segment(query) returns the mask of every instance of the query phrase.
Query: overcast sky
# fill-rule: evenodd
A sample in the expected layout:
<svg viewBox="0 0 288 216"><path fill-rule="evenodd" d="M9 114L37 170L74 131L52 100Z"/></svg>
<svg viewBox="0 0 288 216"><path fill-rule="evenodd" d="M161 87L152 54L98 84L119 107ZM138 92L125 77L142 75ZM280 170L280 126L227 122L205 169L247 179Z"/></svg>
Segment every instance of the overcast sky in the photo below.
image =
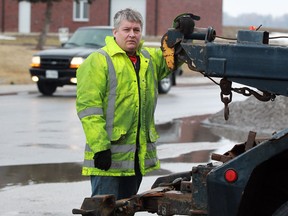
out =
<svg viewBox="0 0 288 216"><path fill-rule="evenodd" d="M239 14L248 13L255 13L263 15L269 15L269 14L275 17L280 16L287 13L288 15L288 0L237 0L223 0L223 11L227 13L232 16L238 16Z"/></svg>

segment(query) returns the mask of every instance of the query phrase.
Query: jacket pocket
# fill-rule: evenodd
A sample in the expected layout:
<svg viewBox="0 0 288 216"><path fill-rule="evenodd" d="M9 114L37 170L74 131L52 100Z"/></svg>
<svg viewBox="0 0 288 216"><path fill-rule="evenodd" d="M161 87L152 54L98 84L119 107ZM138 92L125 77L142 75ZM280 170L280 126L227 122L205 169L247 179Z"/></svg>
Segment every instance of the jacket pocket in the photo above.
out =
<svg viewBox="0 0 288 216"><path fill-rule="evenodd" d="M125 140L127 132L124 130L120 128L114 128L112 134L111 140L111 144L115 143L120 144Z"/></svg>

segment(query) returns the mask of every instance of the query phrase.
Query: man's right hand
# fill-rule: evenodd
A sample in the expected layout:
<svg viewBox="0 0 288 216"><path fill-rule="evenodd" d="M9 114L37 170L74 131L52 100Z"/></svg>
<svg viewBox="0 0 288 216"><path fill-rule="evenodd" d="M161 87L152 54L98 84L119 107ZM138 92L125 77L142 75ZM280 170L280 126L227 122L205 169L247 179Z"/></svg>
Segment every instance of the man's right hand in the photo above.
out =
<svg viewBox="0 0 288 216"><path fill-rule="evenodd" d="M111 166L112 159L111 154L111 150L109 149L107 150L95 153L94 158L93 156L94 162L94 164L95 168L96 168L107 171Z"/></svg>

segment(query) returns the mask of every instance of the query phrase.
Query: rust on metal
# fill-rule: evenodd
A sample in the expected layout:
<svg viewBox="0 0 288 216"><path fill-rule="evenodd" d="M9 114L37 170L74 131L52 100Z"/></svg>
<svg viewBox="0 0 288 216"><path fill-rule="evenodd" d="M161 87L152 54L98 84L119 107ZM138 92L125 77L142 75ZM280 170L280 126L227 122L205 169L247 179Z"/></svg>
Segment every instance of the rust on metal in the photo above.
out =
<svg viewBox="0 0 288 216"><path fill-rule="evenodd" d="M246 151L252 148L256 145L255 140L256 136L256 132L250 131L248 135L247 141L245 147L245 151Z"/></svg>
<svg viewBox="0 0 288 216"><path fill-rule="evenodd" d="M180 191L184 193L186 192L187 193L191 193L192 191L192 182L190 181L182 181L180 188Z"/></svg>
<svg viewBox="0 0 288 216"><path fill-rule="evenodd" d="M189 215L192 216L204 216L205 214L205 216L209 213L205 210L191 210Z"/></svg>
<svg viewBox="0 0 288 216"><path fill-rule="evenodd" d="M78 214L94 216L111 216L116 206L115 196L113 195L100 195L89 198L85 198L80 209L73 209L72 212L74 214Z"/></svg>
<svg viewBox="0 0 288 216"><path fill-rule="evenodd" d="M211 158L213 160L225 163L234 158L238 156L248 150L256 146L267 139L267 138L256 139L256 132L250 131L248 135L247 141L244 143L239 144L235 144L232 149L223 154L220 154L212 153Z"/></svg>
<svg viewBox="0 0 288 216"><path fill-rule="evenodd" d="M166 193L165 193L163 197L159 200L158 201L158 205L157 214L162 215L173 215L177 214L182 215L188 215L191 209L191 203L192 199L191 194L187 193L182 193L178 191L170 191Z"/></svg>
<svg viewBox="0 0 288 216"><path fill-rule="evenodd" d="M211 155L211 159L217 161L225 163L226 162L232 159L234 157L219 154L215 153L212 153Z"/></svg>

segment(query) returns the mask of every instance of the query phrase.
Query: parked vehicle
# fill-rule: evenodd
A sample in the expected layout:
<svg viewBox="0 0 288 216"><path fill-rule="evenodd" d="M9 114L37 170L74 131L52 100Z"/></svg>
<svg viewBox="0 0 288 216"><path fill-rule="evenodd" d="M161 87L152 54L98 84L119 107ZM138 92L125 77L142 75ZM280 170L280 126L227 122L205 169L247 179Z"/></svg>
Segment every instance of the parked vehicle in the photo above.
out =
<svg viewBox="0 0 288 216"><path fill-rule="evenodd" d="M37 83L38 90L44 95L52 95L57 89L57 87L61 87L65 85L77 85L76 71L80 64L87 58L89 54L105 45L105 37L108 35L112 35L112 26L87 26L78 28L68 41L63 44L61 48L43 50L33 55L32 59L31 68L29 69L32 80ZM175 74L180 74L183 72L179 68L176 72L159 82L159 93L163 94L170 92L171 86L176 84Z"/></svg>

